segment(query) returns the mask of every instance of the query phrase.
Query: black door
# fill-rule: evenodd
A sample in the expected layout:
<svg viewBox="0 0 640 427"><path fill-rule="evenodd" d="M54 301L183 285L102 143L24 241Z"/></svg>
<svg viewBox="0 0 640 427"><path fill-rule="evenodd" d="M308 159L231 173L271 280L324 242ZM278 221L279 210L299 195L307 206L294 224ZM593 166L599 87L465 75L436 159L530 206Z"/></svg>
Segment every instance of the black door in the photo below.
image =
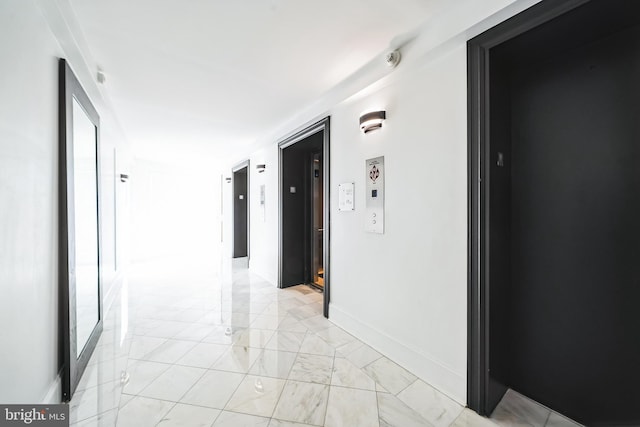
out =
<svg viewBox="0 0 640 427"><path fill-rule="evenodd" d="M319 272L314 270L314 253L318 250L312 245L319 240L313 235L314 229L314 182L322 178L315 176L314 156L319 155L320 160L323 149L323 132L318 132L282 150L282 269L281 286L286 287L306 283L314 283L314 276ZM315 233L319 233L317 227Z"/></svg>
<svg viewBox="0 0 640 427"><path fill-rule="evenodd" d="M238 170L233 173L233 194L234 200L233 204L234 228L234 233L233 258L248 257L248 170L248 166Z"/></svg>
<svg viewBox="0 0 640 427"><path fill-rule="evenodd" d="M564 15L490 50L489 137L484 146L483 213L484 243L480 245L486 268L483 275L486 287L488 380L485 386L485 412L490 412L507 386L588 426L640 424L640 370L640 317L635 306L640 299L640 175L640 25L640 5L636 2L594 0Z"/></svg>

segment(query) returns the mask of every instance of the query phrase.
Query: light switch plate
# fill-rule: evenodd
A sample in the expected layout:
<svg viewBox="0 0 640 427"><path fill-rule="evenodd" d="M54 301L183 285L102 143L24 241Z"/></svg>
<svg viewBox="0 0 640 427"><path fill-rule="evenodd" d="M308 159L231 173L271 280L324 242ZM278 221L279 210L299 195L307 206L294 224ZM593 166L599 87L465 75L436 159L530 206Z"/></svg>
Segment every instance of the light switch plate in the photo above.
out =
<svg viewBox="0 0 640 427"><path fill-rule="evenodd" d="M339 199L339 211L355 211L354 198L354 183L344 183L339 185L338 191Z"/></svg>

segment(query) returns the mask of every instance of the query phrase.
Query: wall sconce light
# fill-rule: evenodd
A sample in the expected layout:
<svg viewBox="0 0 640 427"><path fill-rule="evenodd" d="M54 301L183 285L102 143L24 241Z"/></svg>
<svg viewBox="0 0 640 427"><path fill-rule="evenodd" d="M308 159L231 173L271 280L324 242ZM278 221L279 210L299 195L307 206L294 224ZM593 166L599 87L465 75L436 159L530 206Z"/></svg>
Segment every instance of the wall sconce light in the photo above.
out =
<svg viewBox="0 0 640 427"><path fill-rule="evenodd" d="M227 183L231 183L232 179L231 177L226 177L225 180Z"/></svg>
<svg viewBox="0 0 640 427"><path fill-rule="evenodd" d="M386 111L376 111L374 112L370 112L362 115L359 120L360 128L365 134L371 131L381 128L383 122L386 118Z"/></svg>
<svg viewBox="0 0 640 427"><path fill-rule="evenodd" d="M120 174L120 181L124 183L128 181L129 177L129 175L127 174Z"/></svg>
<svg viewBox="0 0 640 427"><path fill-rule="evenodd" d="M259 174L265 172L266 166L265 164L258 164L257 163L256 168Z"/></svg>

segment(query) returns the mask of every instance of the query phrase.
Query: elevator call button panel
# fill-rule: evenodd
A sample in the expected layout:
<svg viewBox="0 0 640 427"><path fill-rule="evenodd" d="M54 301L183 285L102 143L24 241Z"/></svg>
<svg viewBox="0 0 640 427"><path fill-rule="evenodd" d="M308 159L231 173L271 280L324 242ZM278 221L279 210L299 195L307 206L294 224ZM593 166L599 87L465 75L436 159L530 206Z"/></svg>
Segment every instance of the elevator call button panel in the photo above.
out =
<svg viewBox="0 0 640 427"><path fill-rule="evenodd" d="M366 160L366 204L365 231L380 234L384 234L384 180L385 176L384 163L384 157L382 156Z"/></svg>

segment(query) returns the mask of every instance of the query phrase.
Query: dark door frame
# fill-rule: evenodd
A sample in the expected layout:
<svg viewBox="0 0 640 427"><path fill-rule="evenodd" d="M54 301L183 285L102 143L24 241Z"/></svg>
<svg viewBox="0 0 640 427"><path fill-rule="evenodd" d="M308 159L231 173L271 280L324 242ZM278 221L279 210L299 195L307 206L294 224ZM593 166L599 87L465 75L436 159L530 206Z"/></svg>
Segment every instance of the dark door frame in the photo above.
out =
<svg viewBox="0 0 640 427"><path fill-rule="evenodd" d="M279 199L278 204L279 208L278 221L279 226L278 245L278 287L282 289L282 274L283 244L282 240L283 232L283 199L282 195L283 175L283 150L288 147L307 138L319 132L323 132L323 191L324 211L323 226L324 230L323 237L323 258L324 280L323 303L323 314L327 319L329 315L330 287L330 252L329 248L330 240L330 137L330 117L327 117L306 127L302 130L278 142L278 160L279 170L278 191Z"/></svg>
<svg viewBox="0 0 640 427"><path fill-rule="evenodd" d="M239 163L232 167L232 177L235 177L235 173L245 168L247 169L247 189L246 193L247 203L247 257L248 263L250 260L250 217L250 211L251 213L250 204L250 158ZM235 203L231 204L232 214L232 226L235 227ZM233 240L232 255L235 250L235 230L233 233ZM234 193L233 184L234 180L232 180L232 198L234 202L233 197L235 197Z"/></svg>
<svg viewBox="0 0 640 427"><path fill-rule="evenodd" d="M469 407L482 415L488 415L491 410L488 406L490 353L489 342L489 286L489 246L488 241L490 220L489 191L490 108L490 50L495 47L588 2L590 0L545 0L468 41L468 222L468 357L467 402Z"/></svg>

